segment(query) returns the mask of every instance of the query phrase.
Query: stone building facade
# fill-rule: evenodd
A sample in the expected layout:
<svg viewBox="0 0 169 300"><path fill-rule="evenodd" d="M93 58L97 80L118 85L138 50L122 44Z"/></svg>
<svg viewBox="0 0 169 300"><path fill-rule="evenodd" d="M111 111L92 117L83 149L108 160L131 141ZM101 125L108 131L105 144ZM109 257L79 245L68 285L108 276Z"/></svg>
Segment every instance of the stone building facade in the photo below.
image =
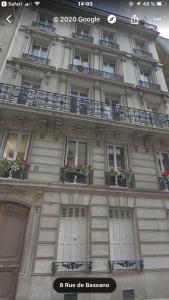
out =
<svg viewBox="0 0 169 300"><path fill-rule="evenodd" d="M105 12L88 10L55 2L48 7L28 8L24 10L7 55L6 63L2 70L0 89L0 149L1 153L0 166L0 299L33 300L76 300L102 300L129 300L168 299L169 293L168 279L169 275L169 187L167 174L169 170L169 143L168 138L169 124L168 91L163 73L163 67L156 52L155 41L158 36L157 28L142 21L137 25L131 25L130 20L120 15L114 25L107 24ZM110 277L116 279L117 289L113 294L57 294L52 287L55 277L75 277ZM62 16L89 16L94 14L102 20L98 24L52 22L53 16Z"/></svg>

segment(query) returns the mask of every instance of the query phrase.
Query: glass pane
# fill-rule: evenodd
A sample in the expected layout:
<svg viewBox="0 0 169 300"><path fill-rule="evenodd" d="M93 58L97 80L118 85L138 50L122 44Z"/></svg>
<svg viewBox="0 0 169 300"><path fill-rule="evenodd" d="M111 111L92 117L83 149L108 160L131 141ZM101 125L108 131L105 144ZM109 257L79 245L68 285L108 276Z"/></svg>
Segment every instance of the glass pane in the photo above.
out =
<svg viewBox="0 0 169 300"><path fill-rule="evenodd" d="M116 156L117 164L117 168L121 169L125 169L125 165L124 152L124 148L120 147L116 147Z"/></svg>
<svg viewBox="0 0 169 300"><path fill-rule="evenodd" d="M87 163L87 144L83 142L79 142L78 147L78 162L83 164L84 165L88 164Z"/></svg>
<svg viewBox="0 0 169 300"><path fill-rule="evenodd" d="M37 56L39 56L39 52L40 48L41 47L33 45L32 50L32 55Z"/></svg>
<svg viewBox="0 0 169 300"><path fill-rule="evenodd" d="M169 158L168 153L162 153L163 159L163 163L164 169L165 171L169 171Z"/></svg>
<svg viewBox="0 0 169 300"><path fill-rule="evenodd" d="M68 146L67 159L67 163L71 165L74 165L75 163L75 155L76 145L75 141L68 141Z"/></svg>
<svg viewBox="0 0 169 300"><path fill-rule="evenodd" d="M41 53L41 57L46 58L47 58L47 48L43 47L42 46Z"/></svg>
<svg viewBox="0 0 169 300"><path fill-rule="evenodd" d="M24 160L25 152L28 139L28 136L26 135L21 135L20 143L19 146L17 154L17 157L16 158L20 160Z"/></svg>
<svg viewBox="0 0 169 300"><path fill-rule="evenodd" d="M8 159L13 159L14 154L16 147L17 137L18 135L13 133L9 133L11 134L8 134L7 140L3 156Z"/></svg>

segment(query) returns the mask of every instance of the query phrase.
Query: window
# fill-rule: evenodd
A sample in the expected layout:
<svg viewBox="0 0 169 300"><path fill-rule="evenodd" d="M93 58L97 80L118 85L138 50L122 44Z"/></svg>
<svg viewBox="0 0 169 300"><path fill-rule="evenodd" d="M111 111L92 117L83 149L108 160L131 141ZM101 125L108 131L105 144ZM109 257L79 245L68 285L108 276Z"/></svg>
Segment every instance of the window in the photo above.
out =
<svg viewBox="0 0 169 300"><path fill-rule="evenodd" d="M70 112L75 113L86 115L87 115L87 104L88 96L89 92L86 90L81 90L73 88L71 90L71 97L72 95L70 102Z"/></svg>
<svg viewBox="0 0 169 300"><path fill-rule="evenodd" d="M119 118L120 106L120 101L119 97L108 93L105 93L105 103L101 103L101 115L103 118L116 119L116 121L118 116Z"/></svg>
<svg viewBox="0 0 169 300"><path fill-rule="evenodd" d="M134 300L135 299L134 294L134 290L133 289L129 289L127 290L123 290L123 300Z"/></svg>
<svg viewBox="0 0 169 300"><path fill-rule="evenodd" d="M65 294L64 296L64 300L77 300L77 294Z"/></svg>
<svg viewBox="0 0 169 300"><path fill-rule="evenodd" d="M49 24L49 26L53 26L53 22L52 18L48 17L44 15L40 15L39 18L39 22L40 24L48 26Z"/></svg>
<svg viewBox="0 0 169 300"><path fill-rule="evenodd" d="M168 153L157 151L156 156L157 154L158 170L161 176L161 172L168 171L169 173L169 153Z"/></svg>
<svg viewBox="0 0 169 300"><path fill-rule="evenodd" d="M75 54L74 61L73 59L73 64L76 65L85 67L89 67L89 60L88 55L82 54L77 54L79 53Z"/></svg>
<svg viewBox="0 0 169 300"><path fill-rule="evenodd" d="M135 41L136 49L143 50L145 50L145 42L141 40L137 40L137 38Z"/></svg>
<svg viewBox="0 0 169 300"><path fill-rule="evenodd" d="M108 154L108 171L111 171L112 169L116 171L121 170L126 168L125 161L125 147L120 145L108 145L108 150L107 148Z"/></svg>
<svg viewBox="0 0 169 300"><path fill-rule="evenodd" d="M111 73L115 73L115 63L111 62L103 61L103 71L106 72Z"/></svg>
<svg viewBox="0 0 169 300"><path fill-rule="evenodd" d="M134 260L135 258L135 247L134 243L133 224L133 213L132 209L126 208L110 208L109 211L109 217L110 239L110 255L111 261L122 260ZM116 265L114 266L117 268L124 268L124 266Z"/></svg>
<svg viewBox="0 0 169 300"><path fill-rule="evenodd" d="M21 83L22 87L36 89L40 89L41 83L41 81L39 80L31 79L23 77Z"/></svg>
<svg viewBox="0 0 169 300"><path fill-rule="evenodd" d="M48 54L48 48L46 46L42 46L34 44L32 46L32 53L30 53L34 56L40 57L43 58L47 58Z"/></svg>
<svg viewBox="0 0 169 300"><path fill-rule="evenodd" d="M3 153L3 157L4 157L10 160L17 160L15 159L21 160L25 160L27 159L27 155L29 143L30 138L28 134L24 133L12 132L8 132L6 139L5 145Z"/></svg>
<svg viewBox="0 0 169 300"><path fill-rule="evenodd" d="M83 25L85 24L79 24L81 25L78 24L77 30L77 34L82 35L89 36L90 35L89 26Z"/></svg>
<svg viewBox="0 0 169 300"><path fill-rule="evenodd" d="M115 39L114 34L104 31L103 32L103 40L107 42L114 43Z"/></svg>
<svg viewBox="0 0 169 300"><path fill-rule="evenodd" d="M58 249L57 262L86 262L87 252L87 208L79 206L63 206L61 209L60 219L59 240L58 245ZM69 264L64 265L60 264L59 265L60 270L66 271L70 271L72 270L69 266ZM77 271L84 270L85 264L80 266L76 266L74 270Z"/></svg>
<svg viewBox="0 0 169 300"><path fill-rule="evenodd" d="M70 139L67 140L66 156L65 163L69 164L73 166L77 166L79 162L80 163L84 165L87 165L88 161L88 146L87 142L83 141L74 140Z"/></svg>
<svg viewBox="0 0 169 300"><path fill-rule="evenodd" d="M150 80L151 76L150 75L150 71L146 70L140 70L140 80L143 81L148 82L152 81Z"/></svg>

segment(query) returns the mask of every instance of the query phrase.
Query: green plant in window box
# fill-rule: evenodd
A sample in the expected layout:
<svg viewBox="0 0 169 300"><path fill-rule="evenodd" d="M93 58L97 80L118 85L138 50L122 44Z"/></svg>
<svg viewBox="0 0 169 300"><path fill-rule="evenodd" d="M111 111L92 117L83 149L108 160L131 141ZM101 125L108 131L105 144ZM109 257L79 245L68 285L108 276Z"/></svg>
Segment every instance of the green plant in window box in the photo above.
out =
<svg viewBox="0 0 169 300"><path fill-rule="evenodd" d="M77 174L84 175L82 176L87 176L91 174L93 171L92 165L90 165L86 166L80 163L79 163L77 167Z"/></svg>
<svg viewBox="0 0 169 300"><path fill-rule="evenodd" d="M8 160L6 158L2 157L0 159L0 177L8 177L8 175L10 168L10 164Z"/></svg>
<svg viewBox="0 0 169 300"><path fill-rule="evenodd" d="M111 169L110 172L110 176L115 177L120 175L120 172L113 169Z"/></svg>

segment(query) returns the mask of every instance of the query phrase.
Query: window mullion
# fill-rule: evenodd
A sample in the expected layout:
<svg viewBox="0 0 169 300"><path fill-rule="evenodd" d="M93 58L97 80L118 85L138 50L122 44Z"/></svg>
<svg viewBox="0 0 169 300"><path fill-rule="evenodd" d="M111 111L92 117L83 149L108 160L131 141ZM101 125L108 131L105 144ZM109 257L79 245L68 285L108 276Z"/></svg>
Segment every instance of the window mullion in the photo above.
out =
<svg viewBox="0 0 169 300"><path fill-rule="evenodd" d="M75 154L75 166L77 166L78 162L78 148L79 144L78 146L79 142L80 141L76 141L76 145Z"/></svg>
<svg viewBox="0 0 169 300"><path fill-rule="evenodd" d="M116 150L116 146L113 147L114 151L113 150L114 154L114 167L116 171L117 169L117 157Z"/></svg>
<svg viewBox="0 0 169 300"><path fill-rule="evenodd" d="M14 153L13 160L16 160L18 151L19 150L19 146L21 142L21 134L22 133L18 134L16 142L16 145Z"/></svg>

